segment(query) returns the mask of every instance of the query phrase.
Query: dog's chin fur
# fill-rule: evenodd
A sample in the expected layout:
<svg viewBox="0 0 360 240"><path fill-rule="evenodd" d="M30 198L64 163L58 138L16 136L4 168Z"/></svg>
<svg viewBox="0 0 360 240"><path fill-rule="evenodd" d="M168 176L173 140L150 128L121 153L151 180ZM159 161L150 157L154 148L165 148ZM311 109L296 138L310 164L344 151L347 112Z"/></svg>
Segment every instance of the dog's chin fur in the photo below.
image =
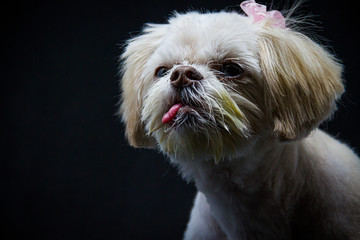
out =
<svg viewBox="0 0 360 240"><path fill-rule="evenodd" d="M317 129L318 125L329 117L336 108L336 102L344 91L341 75L342 67L328 51L304 35L289 28L283 29L272 26L271 18L255 23L241 14L224 12L203 14L194 12L183 14L176 13L166 24L148 24L139 36L129 40L122 57L122 97L120 111L126 127L126 136L133 147L158 148L176 163L185 178L194 181L199 191L185 236L187 239L317 239L360 239L360 168L358 158L349 148ZM194 69L201 77L188 86L174 87L171 80L172 73L183 67ZM179 103L183 105L172 120L162 124L162 119L172 106ZM238 65L242 71L232 76L225 74L222 67L229 63ZM156 69L166 66L167 72L156 76Z"/></svg>

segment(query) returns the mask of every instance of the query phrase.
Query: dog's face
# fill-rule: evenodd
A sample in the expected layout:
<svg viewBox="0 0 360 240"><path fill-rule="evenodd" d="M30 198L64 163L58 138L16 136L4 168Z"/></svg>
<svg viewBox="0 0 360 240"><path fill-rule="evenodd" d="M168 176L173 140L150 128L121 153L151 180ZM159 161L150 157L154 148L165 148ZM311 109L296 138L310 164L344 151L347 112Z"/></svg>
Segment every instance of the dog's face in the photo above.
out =
<svg viewBox="0 0 360 240"><path fill-rule="evenodd" d="M242 154L259 139L292 140L305 136L330 114L335 107L335 101L343 91L341 76L341 66L321 47L303 35L292 30L272 27L269 21L253 24L249 18L239 14L226 12L202 14L194 12L185 14L176 14L167 24L155 25L148 25L140 36L130 40L123 55L122 102L120 110L126 126L126 134L131 145L138 147L154 147L158 145L162 151L176 159L195 158L219 160L224 157L230 157Z"/></svg>

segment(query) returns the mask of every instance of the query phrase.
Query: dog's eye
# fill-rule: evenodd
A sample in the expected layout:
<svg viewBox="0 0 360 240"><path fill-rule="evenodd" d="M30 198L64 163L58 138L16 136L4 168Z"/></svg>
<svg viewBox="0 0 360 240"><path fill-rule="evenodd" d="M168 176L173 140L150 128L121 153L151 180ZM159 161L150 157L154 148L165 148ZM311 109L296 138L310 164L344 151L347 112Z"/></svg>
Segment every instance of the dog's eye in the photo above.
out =
<svg viewBox="0 0 360 240"><path fill-rule="evenodd" d="M223 65L222 72L226 75L224 76L231 77L237 77L241 75L244 71L238 64L232 63L228 63Z"/></svg>
<svg viewBox="0 0 360 240"><path fill-rule="evenodd" d="M155 70L155 74L156 78L160 78L164 76L168 73L169 69L166 67L161 66L163 67L159 67Z"/></svg>

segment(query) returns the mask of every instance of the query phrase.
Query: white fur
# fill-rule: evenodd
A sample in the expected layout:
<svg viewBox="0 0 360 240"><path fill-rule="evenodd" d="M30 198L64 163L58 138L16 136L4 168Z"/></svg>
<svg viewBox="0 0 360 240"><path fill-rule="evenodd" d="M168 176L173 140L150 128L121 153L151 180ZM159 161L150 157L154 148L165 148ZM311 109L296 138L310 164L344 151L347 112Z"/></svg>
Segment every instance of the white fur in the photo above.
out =
<svg viewBox="0 0 360 240"><path fill-rule="evenodd" d="M360 196L359 188L360 178L359 171L360 167L358 158L346 145L342 144L320 130L315 130L308 138L289 144L281 144L274 142L264 142L253 145L253 149L245 157L229 161L225 164L217 165L207 162L188 162L181 166L186 175L195 178L196 187L207 197L202 199L202 204L209 205L206 209L196 200L184 239L209 239L201 237L202 233L192 226L203 226L214 217L223 231L229 239L253 239L254 236L247 236L242 226L251 224L259 235L256 239L291 239L291 234L286 227L287 217L286 212L293 212L293 199L297 199L300 192L315 187L319 189L319 197L323 205L330 211L327 224L333 229L350 227L352 220L348 219L354 209L346 209L354 201L359 202ZM248 211L250 204L256 204L259 212ZM350 216L355 218L354 228L358 227L359 220L358 216ZM221 232L214 228L213 234L221 236ZM307 168L312 168L314 175L307 174ZM264 190L269 191L261 193L261 199L257 195ZM253 214L262 216L260 218L252 217ZM354 235L351 239L357 239L358 235ZM290 199L281 199L284 195ZM358 214L358 209L354 211ZM307 179L303 179L306 175Z"/></svg>
<svg viewBox="0 0 360 240"><path fill-rule="evenodd" d="M256 24L251 23L249 18L239 14L222 12L202 14L195 12L177 14L166 24L148 25L140 36L130 40L123 55L122 103L120 111L126 126L126 134L131 145L138 147L157 147L168 156L179 169L185 179L195 182L198 192L184 238L191 239L360 239L360 159L346 146L317 128L320 123L329 117L335 108L335 102L343 92L341 73L342 68L335 58L319 45L294 30L273 28L268 19ZM170 76L180 66L194 67L204 78L179 93L170 83ZM162 124L161 117L180 99L186 105L192 106L189 111L179 111L173 122ZM236 63L244 70L244 74L234 79L224 76L217 67L228 62ZM167 75L155 78L155 69L162 66L169 68Z"/></svg>

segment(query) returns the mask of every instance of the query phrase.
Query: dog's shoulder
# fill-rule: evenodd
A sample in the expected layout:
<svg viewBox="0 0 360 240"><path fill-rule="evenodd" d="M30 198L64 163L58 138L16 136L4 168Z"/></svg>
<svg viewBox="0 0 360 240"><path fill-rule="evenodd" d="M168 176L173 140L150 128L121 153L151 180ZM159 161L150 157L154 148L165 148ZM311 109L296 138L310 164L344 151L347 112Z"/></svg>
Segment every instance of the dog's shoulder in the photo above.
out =
<svg viewBox="0 0 360 240"><path fill-rule="evenodd" d="M317 229L318 233L325 234L326 239L330 239L335 236L339 239L348 239L346 238L341 238L351 232L350 236L360 237L360 162L359 158L352 149L345 144L321 130L317 129L306 138L302 140L301 148L299 152L301 161L303 162L307 169L303 170L303 179L305 183L301 196L298 200L296 204L294 215L297 222L294 225L314 230ZM312 223L309 224L309 219L313 219ZM300 224L301 219L307 219ZM309 226L316 225L316 228ZM308 234L314 235L312 232ZM311 216L310 218L305 216Z"/></svg>
<svg viewBox="0 0 360 240"><path fill-rule="evenodd" d="M325 167L329 170L339 171L350 171L359 177L360 173L360 159L352 149L346 144L325 132L319 129L315 129L309 136L303 140L302 146L307 149L308 149L307 154L312 155L311 159L314 159L319 166ZM341 175L341 172L337 173Z"/></svg>

